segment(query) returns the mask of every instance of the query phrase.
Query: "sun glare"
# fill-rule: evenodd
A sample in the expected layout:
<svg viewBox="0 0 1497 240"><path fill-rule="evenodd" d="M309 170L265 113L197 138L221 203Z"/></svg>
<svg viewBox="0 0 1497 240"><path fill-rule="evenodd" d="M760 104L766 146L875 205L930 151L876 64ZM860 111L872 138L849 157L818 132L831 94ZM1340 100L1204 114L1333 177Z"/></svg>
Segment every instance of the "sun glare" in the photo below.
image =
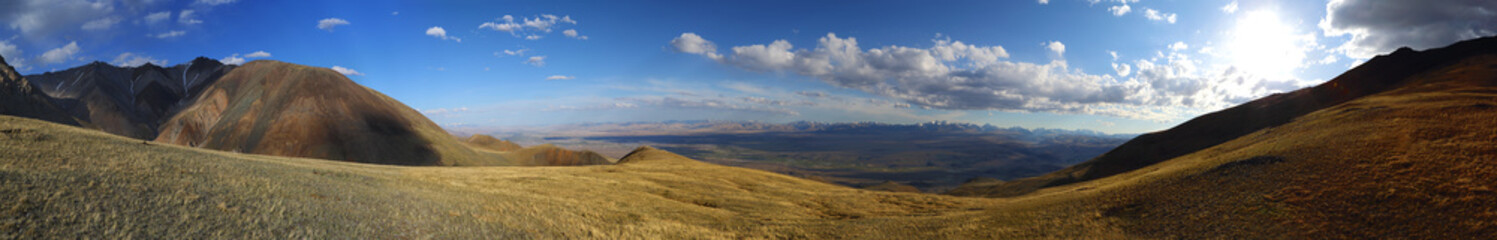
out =
<svg viewBox="0 0 1497 240"><path fill-rule="evenodd" d="M1229 35L1229 57L1232 65L1241 70L1254 74L1267 77L1289 77L1295 69L1299 67L1305 58L1305 50L1302 44L1306 36L1296 34L1295 29L1282 22L1277 13L1270 11L1253 11L1245 14L1237 20L1235 27Z"/></svg>

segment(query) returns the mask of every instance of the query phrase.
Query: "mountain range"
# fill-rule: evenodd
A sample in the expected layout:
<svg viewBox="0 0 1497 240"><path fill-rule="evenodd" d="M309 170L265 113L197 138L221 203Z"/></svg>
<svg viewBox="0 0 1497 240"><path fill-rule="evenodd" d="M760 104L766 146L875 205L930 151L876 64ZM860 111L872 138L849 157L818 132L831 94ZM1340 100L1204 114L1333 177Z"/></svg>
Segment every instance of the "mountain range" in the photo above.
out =
<svg viewBox="0 0 1497 240"><path fill-rule="evenodd" d="M106 133L75 114L23 82L5 65L4 114L0 120L0 203L0 238L461 238L764 239L1497 239L1497 129L1497 38L1487 36L1425 51L1403 49L1375 58L1321 85L1259 99L1196 118L1166 131L1143 134L1093 159L1049 174L1010 181L976 178L945 195L855 189L764 171L711 164L650 146L638 147L612 164L568 167L408 167L241 153L153 142ZM272 90L287 78L342 83L330 70L259 60L232 70L203 92L181 110L212 121L190 120L157 126L231 122L224 131L217 126L196 127L211 135L202 142L248 143L236 133L217 136L220 131L276 132L263 118L318 123L320 117L288 109L326 109L319 104L297 105L298 101L328 102L295 93L260 95L245 84ZM397 120L366 120L351 128L379 136L405 136L422 141L451 141L480 156L523 151L496 152L474 146L513 147L479 137L480 144L464 143L454 136L424 137L425 118ZM398 119L412 109L380 101L358 103L380 106ZM908 191L908 187L893 183L868 186L880 190ZM383 95L359 92L352 99Z"/></svg>
<svg viewBox="0 0 1497 240"><path fill-rule="evenodd" d="M14 70L8 70L6 83L15 85L8 88L18 100L5 102L7 114L45 119L55 122L87 127L122 136L165 143L245 153L314 158L357 162L402 165L489 166L500 165L607 164L607 159L595 153L562 149L547 146L523 152L517 150L481 151L453 137L415 110L374 90L364 87L329 69L265 60L238 65L226 65L212 59L201 57L169 68L147 63L137 67L120 67L98 62L66 70L13 78Z"/></svg>

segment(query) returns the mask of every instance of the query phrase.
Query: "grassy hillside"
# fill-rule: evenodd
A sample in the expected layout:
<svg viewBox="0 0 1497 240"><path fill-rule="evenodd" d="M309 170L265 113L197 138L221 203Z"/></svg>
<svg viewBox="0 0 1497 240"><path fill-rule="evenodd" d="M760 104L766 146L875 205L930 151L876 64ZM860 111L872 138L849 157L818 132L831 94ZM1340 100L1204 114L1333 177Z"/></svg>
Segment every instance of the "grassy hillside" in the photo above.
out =
<svg viewBox="0 0 1497 240"><path fill-rule="evenodd" d="M96 236L151 238L255 237L268 238L491 238L514 237L568 238L709 238L969 238L1109 235L1119 232L1092 220L1082 209L1035 207L1054 205L1045 201L1005 200L859 190L760 171L701 163L664 151L645 148L630 155L621 165L568 167L404 167L231 153L142 141L24 118L0 117L0 203L0 238ZM1071 216L1086 216L1080 221L1056 221Z"/></svg>

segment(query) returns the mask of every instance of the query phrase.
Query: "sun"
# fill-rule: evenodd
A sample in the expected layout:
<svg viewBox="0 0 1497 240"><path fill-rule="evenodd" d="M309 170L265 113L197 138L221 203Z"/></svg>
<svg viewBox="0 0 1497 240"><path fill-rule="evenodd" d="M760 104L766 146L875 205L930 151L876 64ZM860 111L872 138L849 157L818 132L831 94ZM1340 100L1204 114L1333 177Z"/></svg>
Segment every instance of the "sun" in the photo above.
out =
<svg viewBox="0 0 1497 240"><path fill-rule="evenodd" d="M1260 76L1277 78L1290 77L1296 69L1301 67L1309 46L1313 44L1313 35L1305 34L1298 34L1292 26L1284 23L1276 12L1270 11L1253 11L1247 12L1238 19L1234 28L1228 36L1227 44L1230 64L1240 70Z"/></svg>

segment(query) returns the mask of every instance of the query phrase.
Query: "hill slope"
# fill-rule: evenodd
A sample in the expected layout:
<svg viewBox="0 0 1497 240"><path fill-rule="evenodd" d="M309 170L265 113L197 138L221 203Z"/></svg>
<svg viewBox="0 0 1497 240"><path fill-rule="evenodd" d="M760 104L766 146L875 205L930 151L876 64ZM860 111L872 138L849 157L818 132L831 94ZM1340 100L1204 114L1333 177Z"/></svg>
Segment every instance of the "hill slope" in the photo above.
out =
<svg viewBox="0 0 1497 240"><path fill-rule="evenodd" d="M382 94L362 86L331 70L265 60L248 63L230 72L203 90L194 104L164 123L156 141L221 150L271 155L305 157L371 163L406 165L508 165L499 158L477 152L463 145L418 112Z"/></svg>
<svg viewBox="0 0 1497 240"><path fill-rule="evenodd" d="M1044 175L991 186L958 188L948 193L953 195L1005 197L1025 194L1042 188L1097 179L1143 168L1153 164L1208 148L1260 130L1285 124L1298 117L1355 99L1407 85L1412 76L1434 70L1474 56L1497 53L1497 38L1489 37L1457 43L1447 47L1418 52L1404 47L1390 54L1377 57L1321 85L1292 92L1272 95L1237 106L1198 117L1164 131L1141 135L1100 156L1074 166Z"/></svg>

